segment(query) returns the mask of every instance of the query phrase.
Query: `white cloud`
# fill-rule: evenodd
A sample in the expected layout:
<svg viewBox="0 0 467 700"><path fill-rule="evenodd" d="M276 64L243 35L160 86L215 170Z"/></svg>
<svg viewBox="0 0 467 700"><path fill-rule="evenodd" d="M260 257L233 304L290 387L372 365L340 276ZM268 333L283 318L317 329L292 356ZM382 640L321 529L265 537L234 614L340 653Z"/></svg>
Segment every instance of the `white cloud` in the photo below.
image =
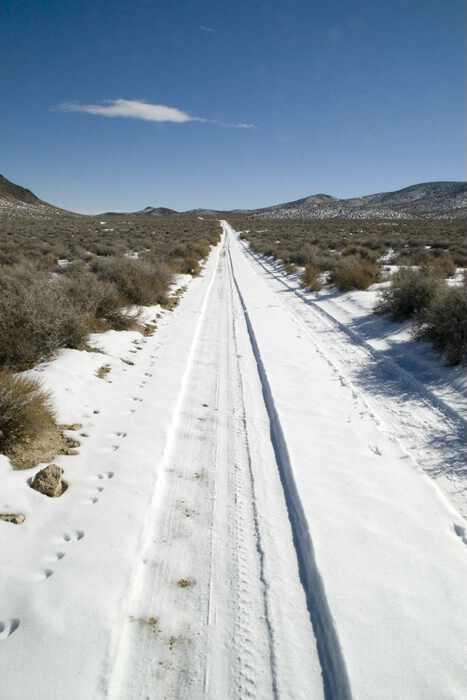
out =
<svg viewBox="0 0 467 700"><path fill-rule="evenodd" d="M64 103L58 106L59 111L75 112L79 112L110 117L125 117L157 122L172 122L181 123L189 121L205 121L202 119L196 118L178 109L169 107L162 105L151 104L141 101L120 99L108 102L103 105L82 105L75 103Z"/></svg>
<svg viewBox="0 0 467 700"><path fill-rule="evenodd" d="M70 112L78 112L114 118L118 117L131 118L147 121L158 122L167 122L182 123L193 121L208 123L231 128L256 128L252 125L243 123L222 123L215 120L210 120L198 117L192 116L181 110L163 105L151 104L143 101L118 99L112 101L108 101L101 105L70 103L63 103L54 109L61 111Z"/></svg>
<svg viewBox="0 0 467 700"><path fill-rule="evenodd" d="M202 26L199 28L203 31L208 32L215 32L218 31L210 27Z"/></svg>

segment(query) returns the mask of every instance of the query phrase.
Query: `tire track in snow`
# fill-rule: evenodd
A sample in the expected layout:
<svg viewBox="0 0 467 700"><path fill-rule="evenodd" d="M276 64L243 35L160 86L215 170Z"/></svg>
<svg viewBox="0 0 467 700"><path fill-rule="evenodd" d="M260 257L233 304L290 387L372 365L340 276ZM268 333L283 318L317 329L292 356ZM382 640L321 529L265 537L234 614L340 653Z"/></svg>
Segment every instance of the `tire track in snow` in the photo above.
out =
<svg viewBox="0 0 467 700"><path fill-rule="evenodd" d="M181 484L187 470L194 470L189 458L178 468L183 471L182 479L171 464L181 432L183 441L187 418L193 426L196 418L193 414L193 399L199 404L199 394L188 395L194 366L199 359L197 352L216 277L213 273L204 292L198 317L185 362L159 469L160 476L147 513L141 538L140 553L128 585L126 619L114 652L113 671L107 683L106 697L121 700L143 696L152 699L189 697L190 687L199 683L202 671L200 665L193 665L197 672L189 675L186 658L192 658L193 646L185 628L175 627L166 632L160 629L157 608L165 595L170 601L181 591L173 577L171 566L172 547L189 540L193 510L187 510ZM195 479L200 489L207 480ZM205 601L201 601L201 615L208 615L203 608ZM203 494L204 499L210 500L209 487L207 482L208 493ZM215 254L219 260L219 249ZM201 590L197 584L194 590Z"/></svg>
<svg viewBox="0 0 467 700"><path fill-rule="evenodd" d="M229 247L228 252L232 278L243 312L262 387L263 397L270 421L270 435L290 520L301 582L304 590L311 622L315 635L322 672L326 700L351 700L351 690L345 663L327 600L323 583L316 564L313 545L307 522L295 483L286 441L275 405L273 396L247 307L235 277L233 261ZM273 650L273 639L271 630L271 645Z"/></svg>
<svg viewBox="0 0 467 700"><path fill-rule="evenodd" d="M236 398L233 421L236 493L245 492L246 497L237 500L235 537L241 589L237 609L237 621L236 630L241 639L240 643L247 651L249 639L252 635L250 630L251 618L250 606L241 597L251 596L251 572L248 560L245 535L246 529L245 522L247 518L253 525L253 542L257 555L258 574L261 587L261 603L267 631L267 639L270 663L271 683L271 692L274 700L279 698L276 674L276 655L268 592L269 585L265 571L265 554L261 536L257 503L257 499L250 447L248 439L247 420L243 399L244 389L240 369L239 348L234 317L231 331L234 351L236 360L234 369L236 389L234 393ZM252 690L255 684L254 680L255 670L251 662L242 658L241 669L240 698L252 696ZM235 285L232 268L229 259L230 284ZM238 469L240 464L245 465L243 470Z"/></svg>

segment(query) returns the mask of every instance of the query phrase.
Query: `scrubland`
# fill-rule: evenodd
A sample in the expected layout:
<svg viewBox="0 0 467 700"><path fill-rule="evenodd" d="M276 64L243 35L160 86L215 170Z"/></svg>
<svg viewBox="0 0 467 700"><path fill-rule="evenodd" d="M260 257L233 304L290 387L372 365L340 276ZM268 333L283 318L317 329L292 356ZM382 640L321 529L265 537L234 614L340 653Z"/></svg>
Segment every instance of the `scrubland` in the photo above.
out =
<svg viewBox="0 0 467 700"><path fill-rule="evenodd" d="M464 221L423 221L277 220L256 222L245 218L233 221L233 225L250 244L255 251L282 261L286 272L290 274L300 268L303 285L317 293L327 285L333 285L341 290L364 290L376 283L387 282L382 287L375 309L375 313L386 314L395 322L411 319L413 336L430 340L450 365L465 363L467 359L467 295L465 278L456 285L449 282L459 268L467 268L467 244Z"/></svg>
<svg viewBox="0 0 467 700"><path fill-rule="evenodd" d="M212 246L219 242L219 222L192 217L128 218L115 216L101 218L87 217L57 218L49 220L13 219L0 219L0 451L7 453L19 442L32 439L51 421L49 399L41 393L39 382L29 379L25 381L16 380L13 373L30 369L39 363L49 359L61 348L84 349L91 332L136 328L146 332L152 331L141 319L141 307L160 305L168 309L175 302L169 290L177 274L199 275L201 261L206 258Z"/></svg>

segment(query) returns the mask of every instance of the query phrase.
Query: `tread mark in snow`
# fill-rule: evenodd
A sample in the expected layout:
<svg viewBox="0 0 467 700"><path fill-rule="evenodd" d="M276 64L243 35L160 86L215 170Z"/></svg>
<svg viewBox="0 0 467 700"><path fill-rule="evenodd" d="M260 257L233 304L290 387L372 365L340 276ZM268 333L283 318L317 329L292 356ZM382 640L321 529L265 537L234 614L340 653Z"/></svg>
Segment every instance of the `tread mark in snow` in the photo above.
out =
<svg viewBox="0 0 467 700"><path fill-rule="evenodd" d="M326 700L350 700L352 696L347 671L332 617L328 604L322 580L316 565L313 545L305 516L294 479L286 442L254 331L245 302L233 273L234 282L242 307L263 390L263 397L270 421L271 439L275 454L291 524L294 543L296 550L300 577L304 590L311 621L315 635L322 670L324 689ZM233 262L229 251L230 264L233 271Z"/></svg>

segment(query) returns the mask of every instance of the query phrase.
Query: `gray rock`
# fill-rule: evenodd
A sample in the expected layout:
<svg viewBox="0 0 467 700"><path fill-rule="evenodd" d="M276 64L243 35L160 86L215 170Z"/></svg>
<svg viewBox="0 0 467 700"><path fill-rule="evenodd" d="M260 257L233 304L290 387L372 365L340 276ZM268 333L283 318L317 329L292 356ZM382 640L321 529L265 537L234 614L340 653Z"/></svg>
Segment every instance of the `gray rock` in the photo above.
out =
<svg viewBox="0 0 467 700"><path fill-rule="evenodd" d="M62 481L63 469L57 465L51 464L38 472L32 480L31 487L39 492L51 497L60 497L67 488L66 482Z"/></svg>

